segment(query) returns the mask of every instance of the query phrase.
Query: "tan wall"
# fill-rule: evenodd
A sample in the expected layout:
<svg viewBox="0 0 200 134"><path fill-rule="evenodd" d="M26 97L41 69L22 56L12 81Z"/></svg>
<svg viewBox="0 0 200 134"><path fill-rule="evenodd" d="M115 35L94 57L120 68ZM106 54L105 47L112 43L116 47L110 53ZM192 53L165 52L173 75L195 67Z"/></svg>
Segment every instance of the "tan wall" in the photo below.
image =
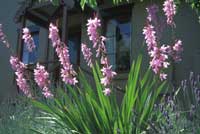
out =
<svg viewBox="0 0 200 134"><path fill-rule="evenodd" d="M199 43L200 39L200 25L198 22L198 16L196 16L195 12L188 6L190 5L183 4L178 8L178 12L175 17L176 29L175 28L176 36L177 38L182 40L183 42L183 46L184 50L183 55L183 61L177 64L175 64L175 75L176 83L180 83L180 79L181 80L188 78L190 70L195 72L200 73L200 59L199 61L200 55L199 51L200 45ZM133 37L132 35L133 41L133 54L138 52L137 51L143 41L142 29L143 29L145 23L146 15L147 15L145 11L146 6L150 4L148 3L137 3L139 4L135 4L135 6L133 10ZM164 31L162 41L164 43L170 43L171 37L171 33L169 29ZM159 2L160 10L162 8L162 4L163 3ZM146 54L146 49L145 52Z"/></svg>
<svg viewBox="0 0 200 134"><path fill-rule="evenodd" d="M14 22L13 19L14 16L18 7L17 0L2 0L0 6L0 22L3 26L3 29L6 34L9 41L13 48L15 48L17 43L17 27ZM0 103L3 98L4 97L11 94L15 94L16 93L16 89L14 85L13 87L13 72L11 68L10 67L9 60L10 54L8 50L0 43L0 67Z"/></svg>
<svg viewBox="0 0 200 134"><path fill-rule="evenodd" d="M200 74L200 32L200 23L198 23L198 16L193 12L189 6L186 6L182 5L178 14L177 15L176 19L177 25L177 33L183 41L184 52L183 53L183 61L179 64L176 65L176 76L177 80L183 79L184 78L188 78L190 70L191 71L193 71L199 74Z"/></svg>

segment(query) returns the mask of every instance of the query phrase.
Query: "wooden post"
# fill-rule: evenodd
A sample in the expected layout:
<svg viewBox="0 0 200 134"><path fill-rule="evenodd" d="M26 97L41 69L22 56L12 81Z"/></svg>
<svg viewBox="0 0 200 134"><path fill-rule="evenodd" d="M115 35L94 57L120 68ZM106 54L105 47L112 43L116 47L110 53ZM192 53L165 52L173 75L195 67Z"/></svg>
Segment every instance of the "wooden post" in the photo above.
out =
<svg viewBox="0 0 200 134"><path fill-rule="evenodd" d="M65 4L63 7L63 15L62 28L62 38L61 38L64 43L66 43L66 46L68 44L67 40L68 42L68 25L67 14L68 16L67 11L67 7Z"/></svg>
<svg viewBox="0 0 200 134"><path fill-rule="evenodd" d="M24 45L22 37L23 35L23 28L25 27L26 23L25 17L23 16L22 16L20 25L19 26L19 36L17 50L17 55L20 60L22 60L23 52L23 47Z"/></svg>
<svg viewBox="0 0 200 134"><path fill-rule="evenodd" d="M25 16L22 16L21 20L20 21L19 27L17 28L19 28L19 32L17 37L18 39L17 40L17 44L16 53L18 58L22 61L23 49L23 38L22 40L23 32L23 28L25 27L26 23ZM13 84L16 84L16 78L15 74L13 74ZM20 91L17 85L16 85L17 89L17 93L20 93Z"/></svg>

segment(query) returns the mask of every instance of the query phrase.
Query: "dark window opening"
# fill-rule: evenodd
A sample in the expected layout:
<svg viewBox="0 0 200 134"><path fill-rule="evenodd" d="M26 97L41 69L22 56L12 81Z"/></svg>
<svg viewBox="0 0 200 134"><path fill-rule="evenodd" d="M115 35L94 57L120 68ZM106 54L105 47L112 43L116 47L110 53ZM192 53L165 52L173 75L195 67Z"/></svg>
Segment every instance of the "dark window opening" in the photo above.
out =
<svg viewBox="0 0 200 134"><path fill-rule="evenodd" d="M34 42L36 46L35 50L34 48L32 52L29 52L27 49L26 44L23 45L23 49L22 58L23 63L28 64L33 64L37 62L38 56L39 39L39 28L37 28L31 27L33 28L29 28L31 34L33 38Z"/></svg>
<svg viewBox="0 0 200 134"><path fill-rule="evenodd" d="M80 49L80 37L78 36L69 36L68 41L68 46L69 50L70 60L71 63L76 66L77 65L79 65L79 59L80 53L79 55L80 51L79 53Z"/></svg>
<svg viewBox="0 0 200 134"><path fill-rule="evenodd" d="M131 40L131 9L129 13L129 14L124 15L120 14L113 16L106 16L106 18L104 20L105 24L107 41L106 40L107 53L110 63L113 67L114 70L118 72L125 72L129 71L130 67L130 58Z"/></svg>

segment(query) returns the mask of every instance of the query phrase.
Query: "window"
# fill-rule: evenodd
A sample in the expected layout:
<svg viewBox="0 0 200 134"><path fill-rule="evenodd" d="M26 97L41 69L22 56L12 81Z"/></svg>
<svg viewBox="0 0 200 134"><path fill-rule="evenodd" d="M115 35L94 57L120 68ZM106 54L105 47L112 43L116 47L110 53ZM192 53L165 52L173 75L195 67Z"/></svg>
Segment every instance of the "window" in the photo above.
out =
<svg viewBox="0 0 200 134"><path fill-rule="evenodd" d="M80 53L81 35L81 21L77 21L78 16L80 19L81 15L82 14L68 14L66 22L63 22L63 18L62 17L58 19L57 20L56 22L60 32L60 38L63 39L62 35L63 36L65 36L64 41L66 44L69 50L69 53L70 61L73 65L75 68L80 65ZM67 25L67 28L65 29L63 28L63 24ZM67 34L64 34L65 33Z"/></svg>
<svg viewBox="0 0 200 134"><path fill-rule="evenodd" d="M31 64L36 62L38 58L38 50L37 52L39 45L39 28L35 26L30 26L32 27L29 27L30 32L33 38L34 42L36 46L36 48L31 52L28 51L26 45L23 45L23 49L22 58L23 63L27 64Z"/></svg>
<svg viewBox="0 0 200 134"><path fill-rule="evenodd" d="M79 36L70 36L68 40L69 53L70 57L70 62L74 65L79 65L79 52L80 48L79 50L80 44L80 40Z"/></svg>
<svg viewBox="0 0 200 134"><path fill-rule="evenodd" d="M129 70L130 68L130 55L131 37L131 16L119 16L121 15L114 17L110 17L105 21L106 25L106 34L107 40L106 42L107 52L110 62L113 66L113 69L118 72L125 72Z"/></svg>

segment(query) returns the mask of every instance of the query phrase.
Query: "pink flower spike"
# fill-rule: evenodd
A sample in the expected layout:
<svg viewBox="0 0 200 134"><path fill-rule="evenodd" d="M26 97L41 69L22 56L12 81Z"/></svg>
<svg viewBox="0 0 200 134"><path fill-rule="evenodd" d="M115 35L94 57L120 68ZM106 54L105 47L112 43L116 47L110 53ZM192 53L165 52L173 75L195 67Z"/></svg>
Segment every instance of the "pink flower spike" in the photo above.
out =
<svg viewBox="0 0 200 134"><path fill-rule="evenodd" d="M172 49L171 46L167 45L162 45L160 49L161 52L167 54L171 54L172 53Z"/></svg>
<svg viewBox="0 0 200 134"><path fill-rule="evenodd" d="M112 65L108 67L103 67L101 70L104 76L105 76L109 78L113 78L116 74L116 72L112 71Z"/></svg>
<svg viewBox="0 0 200 134"><path fill-rule="evenodd" d="M182 60L180 55L181 55L182 50L183 52L182 41L181 40L177 40L172 48L173 49L173 53L171 55L175 62L178 62Z"/></svg>
<svg viewBox="0 0 200 134"><path fill-rule="evenodd" d="M16 57L12 56L10 58L10 63L12 67L12 69L16 71L18 67L19 61L20 60Z"/></svg>
<svg viewBox="0 0 200 134"><path fill-rule="evenodd" d="M35 81L38 85L41 89L42 88L48 86L50 82L49 82L48 78L49 80L49 74L45 69L45 67L39 64L37 64L36 67L36 69L34 69L34 77Z"/></svg>
<svg viewBox="0 0 200 134"><path fill-rule="evenodd" d="M182 42L181 40L177 40L173 47L173 50L179 53L183 51Z"/></svg>
<svg viewBox="0 0 200 134"><path fill-rule="evenodd" d="M46 98L52 98L53 96L54 95L50 92L49 87L50 82L49 79L49 74L45 69L45 67L39 64L38 63L35 70L34 68L34 77L35 81L39 87L43 90L42 93Z"/></svg>
<svg viewBox="0 0 200 134"><path fill-rule="evenodd" d="M109 96L111 93L111 92L110 88L105 88L103 91L103 92L105 96Z"/></svg>
<svg viewBox="0 0 200 134"><path fill-rule="evenodd" d="M92 54L91 49L86 46L87 45L82 43L81 48L84 58L86 61L88 66L91 67L92 67L92 59L91 58Z"/></svg>
<svg viewBox="0 0 200 134"><path fill-rule="evenodd" d="M26 79L25 78L24 72L26 67L27 66L23 64L17 57L11 56L10 59L10 63L12 67L12 68L15 72L16 77L16 81L19 88L27 97L31 97L31 95L30 88Z"/></svg>
<svg viewBox="0 0 200 134"><path fill-rule="evenodd" d="M45 87L41 90L43 90L42 94L43 94L45 98L52 98L53 96L53 95L50 91L48 87Z"/></svg>
<svg viewBox="0 0 200 134"><path fill-rule="evenodd" d="M66 69L62 68L61 70L61 74L62 80L65 84L74 85L76 85L78 82L76 78L77 77L75 77L71 74L74 73L70 71L74 71L70 69Z"/></svg>
<svg viewBox="0 0 200 134"><path fill-rule="evenodd" d="M107 66L108 66L108 58L107 57L103 57L102 55L101 60L101 64Z"/></svg>
<svg viewBox="0 0 200 134"><path fill-rule="evenodd" d="M17 76L16 81L19 88L27 97L31 97L30 88L25 78L24 77L24 76L23 72L15 72L16 76Z"/></svg>
<svg viewBox="0 0 200 134"><path fill-rule="evenodd" d="M55 49L57 55L59 59L61 66L62 64L61 73L62 81L66 84L74 85L78 82L75 76L76 74L75 70L73 68L71 63L70 62L69 51L67 45L62 42L61 41L59 35L59 31L57 27L56 25L55 27L55 25L51 23L49 26L49 38L51 39L53 46Z"/></svg>
<svg viewBox="0 0 200 134"><path fill-rule="evenodd" d="M165 0L164 4L163 5L163 10L167 18L167 24L171 25L171 26L175 25L173 19L176 13L176 6L174 2L174 0Z"/></svg>
<svg viewBox="0 0 200 134"><path fill-rule="evenodd" d="M167 79L167 74L163 73L160 73L160 77L161 81L162 81Z"/></svg>
<svg viewBox="0 0 200 134"><path fill-rule="evenodd" d="M147 20L148 18L149 22L153 22L152 21L156 24L158 23L157 20L158 22L157 17L157 13L159 10L159 9L158 5L154 4L146 8L148 15Z"/></svg>
<svg viewBox="0 0 200 134"><path fill-rule="evenodd" d="M96 17L93 19L90 18L88 21L87 26L87 30L89 37L89 39L93 42L93 46L95 49L98 42L98 38L99 36L97 30L101 25L100 20L101 19L99 19Z"/></svg>
<svg viewBox="0 0 200 134"><path fill-rule="evenodd" d="M59 35L59 31L57 27L52 23L50 23L49 28L49 40L50 38L53 45L53 47L54 47L59 44L61 43L61 41Z"/></svg>
<svg viewBox="0 0 200 134"><path fill-rule="evenodd" d="M108 86L110 83L112 79L116 74L116 72L112 71L112 66L106 66L108 67L103 67L101 70L104 77L102 78L101 79L101 84L105 85L103 86Z"/></svg>
<svg viewBox="0 0 200 134"><path fill-rule="evenodd" d="M3 31L2 24L0 24L0 41L8 48L10 48L10 44L8 42L6 38L6 36Z"/></svg>
<svg viewBox="0 0 200 134"><path fill-rule="evenodd" d="M36 48L34 41L32 37L28 28L23 28L23 33L22 40L23 38L29 52L32 52L34 48Z"/></svg>
<svg viewBox="0 0 200 134"><path fill-rule="evenodd" d="M110 83L110 79L108 77L104 77L102 78L101 79L101 84L105 85L103 86L108 86Z"/></svg>
<svg viewBox="0 0 200 134"><path fill-rule="evenodd" d="M157 32L154 31L154 27L152 25L148 24L148 25L144 27L143 32L143 33L145 36L145 40L148 47L148 50L152 50L153 48L157 46L155 33Z"/></svg>

